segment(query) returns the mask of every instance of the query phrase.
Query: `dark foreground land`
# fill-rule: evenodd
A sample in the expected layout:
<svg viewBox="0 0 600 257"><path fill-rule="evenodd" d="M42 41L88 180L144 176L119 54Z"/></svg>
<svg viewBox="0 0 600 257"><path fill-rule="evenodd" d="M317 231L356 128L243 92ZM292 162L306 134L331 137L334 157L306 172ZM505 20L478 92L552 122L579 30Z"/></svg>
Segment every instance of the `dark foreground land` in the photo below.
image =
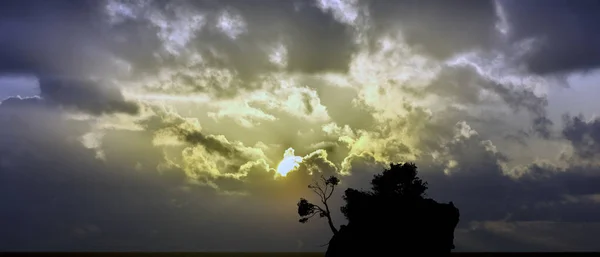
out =
<svg viewBox="0 0 600 257"><path fill-rule="evenodd" d="M323 257L324 253L317 252L301 253L294 252L290 253L264 252L266 253L255 252L251 253L235 252L203 253L168 253L120 252L101 252L83 253L79 252L53 253L35 252L33 253L0 253L0 257L23 257L27 256L48 257L62 256L71 257L108 257L112 256L117 257ZM600 257L600 252L530 252L520 253L514 252L510 253L494 252L490 253L470 252L464 253L452 253L452 257L539 257L543 256L554 257L593 257Z"/></svg>

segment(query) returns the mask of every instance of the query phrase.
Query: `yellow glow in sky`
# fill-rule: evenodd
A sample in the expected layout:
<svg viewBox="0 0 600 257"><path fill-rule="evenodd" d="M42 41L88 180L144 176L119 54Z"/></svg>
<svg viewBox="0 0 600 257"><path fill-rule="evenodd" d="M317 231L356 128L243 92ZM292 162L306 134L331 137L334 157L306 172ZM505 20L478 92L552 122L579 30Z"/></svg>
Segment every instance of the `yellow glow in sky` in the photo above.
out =
<svg viewBox="0 0 600 257"><path fill-rule="evenodd" d="M299 167L300 162L302 162L302 157L294 155L294 150L293 148L289 148L285 151L283 160L280 162L277 168L277 171L280 175L285 176L291 171Z"/></svg>

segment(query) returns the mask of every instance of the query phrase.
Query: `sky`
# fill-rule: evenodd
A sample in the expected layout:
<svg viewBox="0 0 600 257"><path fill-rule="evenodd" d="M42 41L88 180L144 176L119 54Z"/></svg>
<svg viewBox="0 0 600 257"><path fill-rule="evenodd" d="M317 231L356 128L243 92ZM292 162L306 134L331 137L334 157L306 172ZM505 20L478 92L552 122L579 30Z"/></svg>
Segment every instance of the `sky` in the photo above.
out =
<svg viewBox="0 0 600 257"><path fill-rule="evenodd" d="M423 0L303 0L186 0L174 1L78 0L0 0L0 222L0 251L322 251L331 234L323 218L300 224L295 205L300 197L315 199L307 185L320 176L336 175L342 180L331 202L335 226L347 223L339 211L344 188L368 189L371 177L392 162L414 162L429 185L428 196L441 202L453 201L462 214L455 235L456 251L537 251L600 250L600 120L597 116L600 75L600 2L592 0Z"/></svg>

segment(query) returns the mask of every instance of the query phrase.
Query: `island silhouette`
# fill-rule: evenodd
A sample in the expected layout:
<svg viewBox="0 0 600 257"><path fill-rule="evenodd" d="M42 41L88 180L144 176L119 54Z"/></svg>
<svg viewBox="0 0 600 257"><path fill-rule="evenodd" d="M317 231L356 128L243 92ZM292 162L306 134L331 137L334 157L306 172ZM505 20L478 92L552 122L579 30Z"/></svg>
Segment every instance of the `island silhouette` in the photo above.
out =
<svg viewBox="0 0 600 257"><path fill-rule="evenodd" d="M345 190L343 197L345 204L340 210L348 221L347 225L342 225L339 229L334 226L329 205L329 201L340 181L336 176L324 177L308 186L319 198L320 204L314 204L303 198L297 204L301 224L316 216L327 219L327 223L333 234L327 245L326 257L355 256L366 254L370 256L427 255L449 255L454 247L454 231L459 221L459 210L452 202L446 203L439 203L432 199L426 197L427 183L418 177L417 166L413 163L393 163L380 174L376 174L371 181L371 191L365 191L349 188Z"/></svg>

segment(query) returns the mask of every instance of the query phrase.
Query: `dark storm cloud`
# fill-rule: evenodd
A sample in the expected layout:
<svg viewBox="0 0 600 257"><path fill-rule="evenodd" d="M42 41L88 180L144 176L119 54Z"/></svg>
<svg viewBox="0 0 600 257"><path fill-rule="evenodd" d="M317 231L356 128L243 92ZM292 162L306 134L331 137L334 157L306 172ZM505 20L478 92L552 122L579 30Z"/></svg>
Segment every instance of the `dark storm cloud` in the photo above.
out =
<svg viewBox="0 0 600 257"><path fill-rule="evenodd" d="M138 111L138 107L135 103L126 101L119 89L116 85L107 82L103 83L98 81L88 80L67 79L57 78L40 78L39 84L41 95L45 100L62 106L74 108L93 114L98 115L106 113L113 113L120 112L130 114L136 114Z"/></svg>
<svg viewBox="0 0 600 257"><path fill-rule="evenodd" d="M61 0L51 2L36 0L15 1L10 0L0 3L0 33L3 35L0 40L0 72L42 73L79 74L89 71L93 59L103 60L103 56L87 49L93 50L101 38L94 29L94 19L98 18L94 13L100 1L82 1L74 2Z"/></svg>
<svg viewBox="0 0 600 257"><path fill-rule="evenodd" d="M600 201L596 198L600 193L595 185L600 182L600 177L598 174L600 167L586 165L575 163L571 163L569 167L563 168L550 165L532 164L525 168L525 175L519 177L517 185L514 190L514 193L520 195L519 200L522 204L518 209L511 211L510 220L523 221L533 221L538 220L572 222L598 222L598 214L600 214Z"/></svg>
<svg viewBox="0 0 600 257"><path fill-rule="evenodd" d="M494 221L492 222L473 222L468 229L458 229L455 233L456 251L492 252L496 251L503 252L509 251L524 252L546 252L557 251L561 252L578 251L594 251L596 245L595 240L600 233L599 223L542 222L516 222Z"/></svg>
<svg viewBox="0 0 600 257"><path fill-rule="evenodd" d="M597 26L600 22L600 2L592 0L573 1L562 0L538 1L540 0L524 1L506 0L508 1L499 1L506 11L507 21L510 28L508 34L510 42L517 42L523 40L532 39L536 40L530 53L523 56L522 60L532 72L540 74L561 73L575 71L584 71L600 67L600 36L597 32Z"/></svg>
<svg viewBox="0 0 600 257"><path fill-rule="evenodd" d="M333 16L319 9L314 1L267 1L253 0L249 1L235 0L230 2L212 1L199 2L200 7L209 6L209 10L232 10L238 12L247 24L248 35L241 35L240 43L252 46L244 52L258 51L261 43L266 43L270 40L281 39L288 50L288 71L297 71L311 73L329 71L338 71L343 72L347 70L352 53L355 49L353 34L348 26L335 20ZM244 56L233 56L232 65L236 65L236 60L247 59L248 65L256 66L258 60Z"/></svg>
<svg viewBox="0 0 600 257"><path fill-rule="evenodd" d="M532 118L532 123L531 130L535 133L543 138L548 139L553 135L551 130L553 123L547 116L546 109L548 102L545 96L538 96L529 88L509 82L500 82L484 76L478 73L474 67L468 66L446 66L438 76L430 84L423 88L417 88L403 87L404 91L416 97L423 97L429 94L437 95L449 100L452 103L460 103L464 105L478 106L488 104L494 104L489 98L489 92L497 97L505 104L516 113L523 110L531 114Z"/></svg>
<svg viewBox="0 0 600 257"><path fill-rule="evenodd" d="M209 86L216 87L217 96L227 96L235 94L239 88L253 88L261 87L252 81L262 73L281 69L269 60L269 56L280 43L285 49L284 60L286 64L286 70L292 72L318 73L331 71L336 72L347 72L353 51L357 50L353 33L350 27L335 20L333 16L323 11L313 1L181 1L176 4L157 1L152 1L142 7L123 1L114 1L115 16L120 17L118 22L112 25L113 30L118 32L118 40L113 44L120 45L139 45L138 49L122 48L128 51L118 55L132 64L134 70L141 72L154 72L166 66L175 70L179 68L207 69L205 65L231 71L236 75L232 84L233 88L217 88L224 86L219 83ZM203 87L197 84L202 75L175 73L180 82L186 82L185 87L194 88L198 91L204 91ZM165 51L168 44L160 33L169 35L167 40L181 40L185 51L173 54ZM186 59L190 53L198 52L202 56L203 64L189 65ZM231 18L229 31L224 31L220 28L223 17ZM118 10L131 7L133 15L125 15ZM173 26L168 28L160 28L158 24L165 23ZM198 24L190 25L194 19L202 19ZM143 42L137 42L142 38L148 38Z"/></svg>
<svg viewBox="0 0 600 257"><path fill-rule="evenodd" d="M407 0L392 1L382 0L367 0L365 2L369 8L370 17L374 23L376 33L388 33L400 29L409 45L434 58L444 59L461 52L470 51L474 49L489 49L496 38L495 32L496 14L494 2L487 0L463 0L455 1L433 0L429 1Z"/></svg>
<svg viewBox="0 0 600 257"><path fill-rule="evenodd" d="M314 2L304 1L229 1L197 1L170 3L155 1L137 3L114 1L110 8L106 5L110 1L79 1L75 5L61 0L52 4L42 1L6 1L2 3L3 13L0 23L0 33L7 35L0 40L0 73L22 73L40 76L63 76L84 80L92 76L112 76L116 73L125 74L124 70L128 69L135 74L154 74L163 69L191 69L202 70L208 67L189 63L190 53L198 52L206 64L233 72L232 88L225 88L222 82L210 83L217 96L234 95L240 87L250 88L261 87L251 81L262 73L279 69L269 61L269 56L278 43L286 49L284 59L287 71L314 73L330 71L339 72L347 71L352 53L356 50L353 33L350 27L335 20L332 15L321 10ZM241 20L235 39L218 28L222 14ZM200 91L202 87L195 85L200 78L195 75L176 73L174 78L178 77L193 85L187 85ZM175 43L181 43L186 52L173 53L169 47ZM117 58L127 61L129 68L117 63ZM118 13L129 9L135 16ZM205 21L194 24L195 18Z"/></svg>
<svg viewBox="0 0 600 257"><path fill-rule="evenodd" d="M462 0L458 1L420 1L404 0L400 1L366 0L375 31L379 34L401 29L408 44L426 54L439 59L444 59L453 55L474 50L502 50L511 49L510 45L521 44L527 40L534 40L526 54L515 56L518 64L524 64L532 73L541 74L561 73L594 69L600 65L600 50L597 46L600 42L600 37L596 31L597 25L600 21L600 4L595 0L572 1L567 0L533 1L521 1L515 0L497 1L498 5L493 1ZM508 55L515 55L515 51L509 50ZM497 26L507 26L502 28Z"/></svg>
<svg viewBox="0 0 600 257"><path fill-rule="evenodd" d="M570 142L573 147L575 154L580 157L586 159L590 159L596 157L600 154L600 119L595 119L587 121L582 115L572 117L569 115L564 115L565 126L562 132L563 137Z"/></svg>
<svg viewBox="0 0 600 257"><path fill-rule="evenodd" d="M14 97L6 99L2 102L4 106L22 105L27 108L31 101L39 102L48 107L60 107L73 110L81 111L96 115L118 113L137 114L139 109L138 104L126 100L116 85L110 83L106 81L102 82L100 81L79 79L65 78L42 77L37 80L37 84L40 90L39 97L22 99L19 97Z"/></svg>
<svg viewBox="0 0 600 257"><path fill-rule="evenodd" d="M538 220L576 222L597 222L600 209L600 202L595 198L600 192L595 185L600 182L599 167L572 162L566 167L560 167L549 164L534 164L518 168L513 175L509 175L503 165L509 160L496 150L491 142L483 139L479 135L461 136L442 146L441 155L445 162L441 165L422 159L422 177L429 182L430 187L429 196L444 201L453 201L461 210L461 226L473 220L491 220L532 221ZM457 129L464 131L464 125L458 124ZM450 173L447 175L441 172L446 169ZM579 211L587 210L585 215Z"/></svg>
<svg viewBox="0 0 600 257"><path fill-rule="evenodd" d="M523 146L527 146L528 145L526 141L526 139L530 136L529 133L526 132L522 130L520 130L515 133L511 134L508 134L504 136L504 139L515 142Z"/></svg>
<svg viewBox="0 0 600 257"><path fill-rule="evenodd" d="M461 130L470 131L467 125L459 122L456 127L458 137L442 147L441 152L447 161L441 165L433 165L431 172L424 171L423 176L429 183L431 187L429 194L435 198L441 197L445 201L453 201L461 210L461 221L478 219L485 220L492 220L501 218L505 215L507 208L505 199L510 196L509 191L511 179L503 175L501 165L508 159L500 153L494 152L491 148L491 142L482 140L478 135L461 134ZM447 175L443 173L446 168L450 174ZM492 203L488 199L496 199ZM425 166L421 170L428 170Z"/></svg>
<svg viewBox="0 0 600 257"><path fill-rule="evenodd" d="M89 76L97 76L111 68L110 52L106 52L103 45L101 21L98 10L101 6L99 1L79 1L75 3L68 1L59 1L53 2L29 0L31 1L5 1L1 3L0 33L4 35L0 41L0 74L32 74L38 78L41 95L47 101L95 114L122 112L132 114L137 113L137 106L132 103L126 102L118 88L113 85L103 85L89 80Z"/></svg>

